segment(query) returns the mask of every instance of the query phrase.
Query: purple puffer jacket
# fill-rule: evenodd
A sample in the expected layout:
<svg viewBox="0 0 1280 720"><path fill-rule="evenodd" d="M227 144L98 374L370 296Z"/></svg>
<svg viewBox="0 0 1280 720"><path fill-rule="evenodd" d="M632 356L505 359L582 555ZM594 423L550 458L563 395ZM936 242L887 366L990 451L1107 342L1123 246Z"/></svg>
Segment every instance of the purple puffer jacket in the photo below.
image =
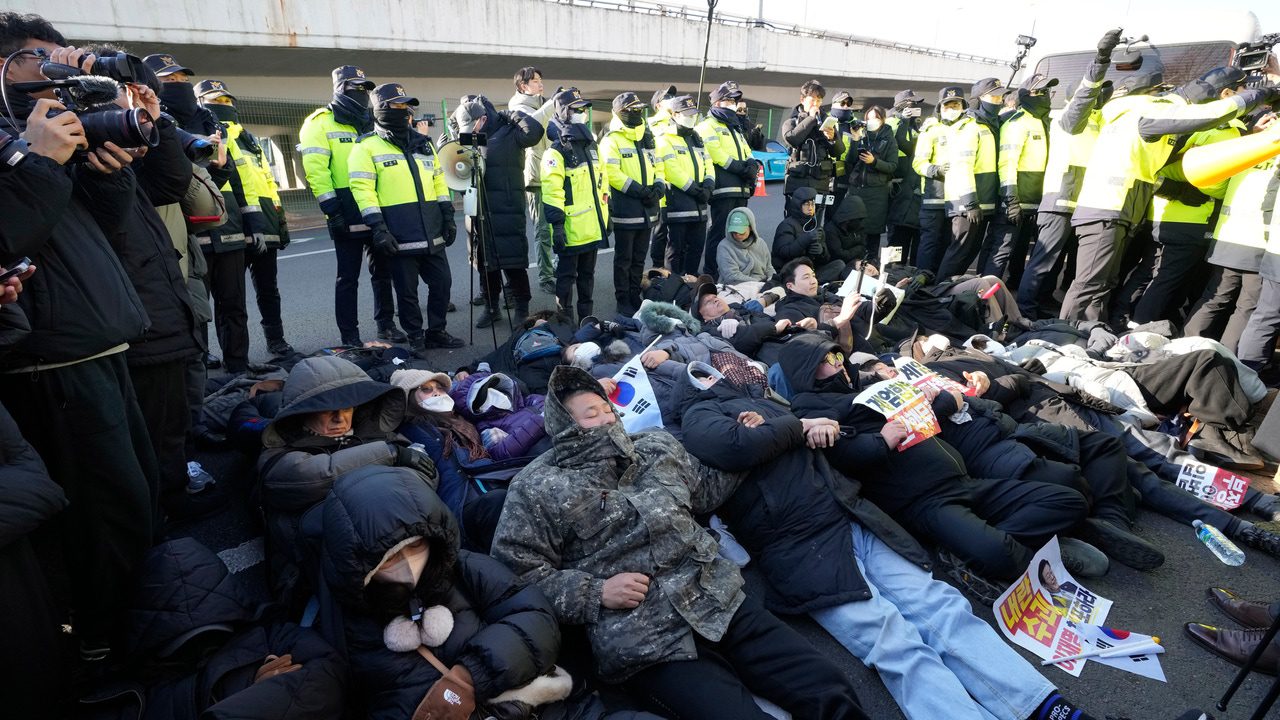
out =
<svg viewBox="0 0 1280 720"><path fill-rule="evenodd" d="M546 436L543 417L544 396L536 394L525 395L518 383L503 373L478 372L453 385L449 393L454 400L456 412L474 424L480 432L492 428L502 429L508 436L487 449L491 457L498 461L526 456L536 444ZM512 400L512 411L492 407L479 411L489 386L503 393Z"/></svg>

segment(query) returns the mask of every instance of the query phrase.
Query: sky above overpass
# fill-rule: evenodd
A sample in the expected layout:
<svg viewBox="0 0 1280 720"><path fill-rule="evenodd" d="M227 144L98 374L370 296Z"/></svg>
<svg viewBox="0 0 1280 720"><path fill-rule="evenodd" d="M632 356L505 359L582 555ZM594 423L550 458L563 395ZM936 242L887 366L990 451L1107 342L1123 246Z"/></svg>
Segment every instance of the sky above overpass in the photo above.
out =
<svg viewBox="0 0 1280 720"><path fill-rule="evenodd" d="M798 25L979 55L1012 59L1016 51L1014 40L1018 34L1032 34L1043 38L1047 33L1079 37L1088 44L1110 26L1138 27L1152 18L1182 15L1189 19L1253 12L1260 21L1262 32L1280 32L1280 3L1237 0L1017 0L1009 2L970 0L912 0L908 13L900 5L882 0L867 2L833 2L829 0L719 0L717 11L755 18L763 5L763 18L787 25ZM655 0L664 3L706 10L706 0Z"/></svg>

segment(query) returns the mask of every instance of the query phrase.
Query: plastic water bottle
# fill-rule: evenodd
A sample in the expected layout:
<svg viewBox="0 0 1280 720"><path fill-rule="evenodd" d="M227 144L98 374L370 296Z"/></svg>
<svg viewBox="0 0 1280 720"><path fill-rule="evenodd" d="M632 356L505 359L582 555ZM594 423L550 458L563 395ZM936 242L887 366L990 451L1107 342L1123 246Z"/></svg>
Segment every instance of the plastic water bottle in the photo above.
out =
<svg viewBox="0 0 1280 720"><path fill-rule="evenodd" d="M1197 519L1192 524L1196 531L1198 539L1223 563L1230 566L1241 566L1245 561L1245 554L1218 529Z"/></svg>

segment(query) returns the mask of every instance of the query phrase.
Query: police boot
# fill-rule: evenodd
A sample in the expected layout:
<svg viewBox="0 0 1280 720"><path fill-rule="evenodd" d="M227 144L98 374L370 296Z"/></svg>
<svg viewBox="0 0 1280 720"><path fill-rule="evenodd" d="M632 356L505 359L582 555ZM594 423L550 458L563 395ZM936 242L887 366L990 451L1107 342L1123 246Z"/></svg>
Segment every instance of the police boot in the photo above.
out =
<svg viewBox="0 0 1280 720"><path fill-rule="evenodd" d="M516 301L515 308L511 318L511 328L514 330L522 325L529 315L529 301Z"/></svg>
<svg viewBox="0 0 1280 720"><path fill-rule="evenodd" d="M488 306L483 310L474 326L479 329L488 328L494 325L501 316L500 310L495 306Z"/></svg>

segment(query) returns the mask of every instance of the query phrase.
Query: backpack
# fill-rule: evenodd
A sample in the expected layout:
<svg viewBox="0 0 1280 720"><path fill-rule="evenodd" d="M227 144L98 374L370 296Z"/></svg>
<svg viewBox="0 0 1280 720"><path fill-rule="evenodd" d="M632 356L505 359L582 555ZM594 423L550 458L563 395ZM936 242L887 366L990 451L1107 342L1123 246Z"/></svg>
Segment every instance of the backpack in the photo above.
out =
<svg viewBox="0 0 1280 720"><path fill-rule="evenodd" d="M551 331L541 327L536 327L527 331L518 339L513 348L513 358L517 366L555 354L559 354L563 347L562 343Z"/></svg>

